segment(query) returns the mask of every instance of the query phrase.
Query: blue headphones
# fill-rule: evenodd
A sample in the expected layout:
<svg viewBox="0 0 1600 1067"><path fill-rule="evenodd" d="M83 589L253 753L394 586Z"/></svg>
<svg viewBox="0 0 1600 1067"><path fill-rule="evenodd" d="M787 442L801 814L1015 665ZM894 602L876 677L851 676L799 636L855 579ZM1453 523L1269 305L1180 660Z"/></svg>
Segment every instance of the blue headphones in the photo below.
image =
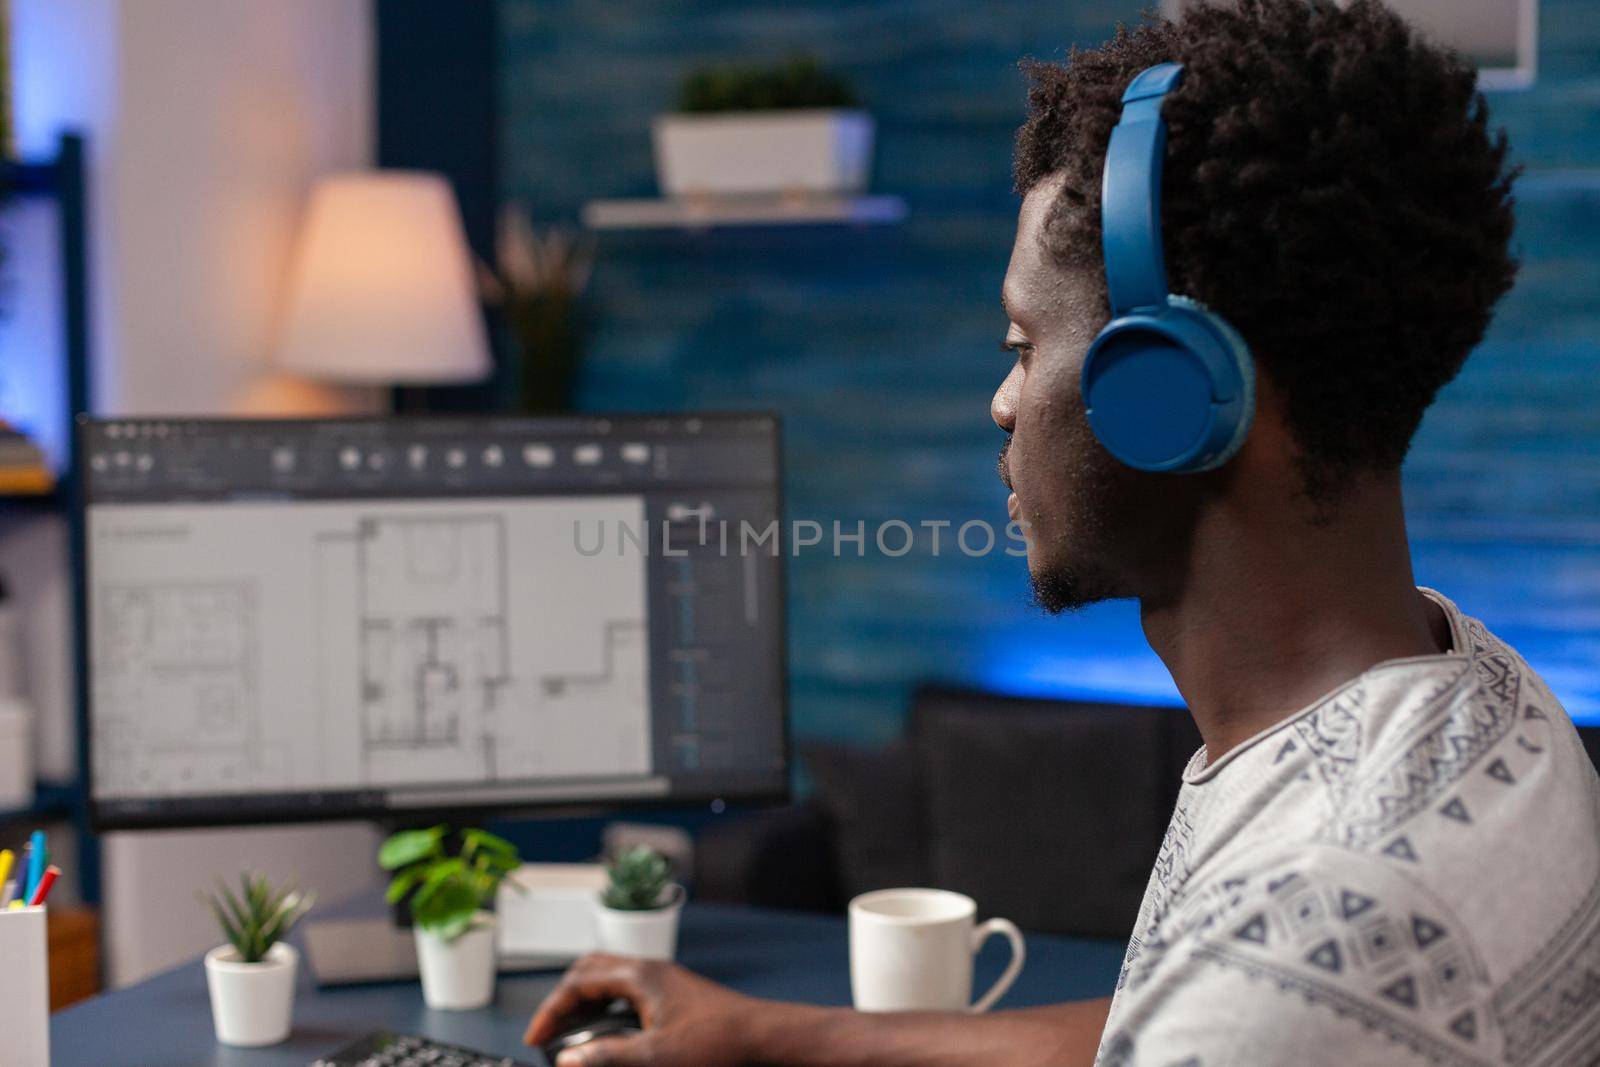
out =
<svg viewBox="0 0 1600 1067"><path fill-rule="evenodd" d="M1167 128L1160 112L1165 95L1178 85L1183 67L1168 62L1141 71L1124 91L1120 121L1112 132L1104 167L1102 191L1102 243L1112 319L1093 340L1086 354L1081 386L1090 425L1102 445L1123 463L1143 471L1194 472L1217 468L1239 449L1251 424L1254 408L1254 366L1246 341L1221 317L1191 298L1169 294L1161 235L1161 187Z"/></svg>

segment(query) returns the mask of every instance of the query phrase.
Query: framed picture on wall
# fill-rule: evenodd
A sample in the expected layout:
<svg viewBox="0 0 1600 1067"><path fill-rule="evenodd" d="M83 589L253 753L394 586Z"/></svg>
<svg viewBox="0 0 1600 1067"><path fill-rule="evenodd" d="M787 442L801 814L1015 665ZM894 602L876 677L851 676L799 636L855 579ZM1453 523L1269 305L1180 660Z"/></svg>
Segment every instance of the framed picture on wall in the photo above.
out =
<svg viewBox="0 0 1600 1067"><path fill-rule="evenodd" d="M1538 24L1538 0L1385 0L1386 4L1436 42L1455 49L1473 61L1478 68L1480 86L1485 89L1513 89L1530 87L1535 80ZM1173 18L1193 0L1161 0L1161 13Z"/></svg>

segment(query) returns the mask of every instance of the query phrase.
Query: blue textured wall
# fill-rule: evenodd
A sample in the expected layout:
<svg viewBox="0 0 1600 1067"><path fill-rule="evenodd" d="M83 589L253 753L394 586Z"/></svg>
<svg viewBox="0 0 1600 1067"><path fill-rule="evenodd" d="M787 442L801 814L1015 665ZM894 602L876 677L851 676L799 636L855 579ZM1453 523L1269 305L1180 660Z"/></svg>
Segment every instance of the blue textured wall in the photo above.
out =
<svg viewBox="0 0 1600 1067"><path fill-rule="evenodd" d="M1007 362L995 349L1005 325L997 301L1016 216L1009 178L1011 138L1025 107L1018 56L1060 57L1070 41L1095 42L1138 11L1139 0L1106 0L982 6L958 0L824 0L671 4L641 0L500 0L503 188L545 220L573 220L587 198L655 195L648 129L685 70L701 62L814 53L852 79L880 124L875 189L905 195L912 213L904 227L604 234L591 295L596 323L581 401L591 409L772 407L785 414L790 517L825 520L1004 520L1004 496L993 471L1000 435L987 418L987 401ZM1492 335L1429 417L1407 471L1420 580L1440 586L1528 654L1574 711L1600 715L1600 373L1600 169L1600 129L1600 6L1576 0L1544 4L1542 76L1537 89L1492 98L1531 174L1520 201L1523 280L1499 313ZM796 733L872 740L897 731L909 687L924 679L964 681L1002 689L1176 700L1169 678L1143 641L1132 605L1108 604L1066 620L1041 619L1026 606L1023 564L1001 554L975 561L948 547L936 556L922 549L901 559L805 554L791 564L792 669Z"/></svg>

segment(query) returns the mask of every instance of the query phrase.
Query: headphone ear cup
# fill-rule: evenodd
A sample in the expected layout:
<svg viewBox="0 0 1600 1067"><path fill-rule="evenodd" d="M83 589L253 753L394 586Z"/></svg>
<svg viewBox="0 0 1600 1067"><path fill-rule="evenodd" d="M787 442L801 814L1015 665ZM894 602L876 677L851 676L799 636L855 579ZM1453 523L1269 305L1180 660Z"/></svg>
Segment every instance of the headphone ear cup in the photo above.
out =
<svg viewBox="0 0 1600 1067"><path fill-rule="evenodd" d="M1227 433L1212 457L1194 470L1214 469L1233 457L1242 446L1252 424L1256 405L1255 361L1248 344L1240 333L1221 315L1191 297L1168 294L1169 314L1192 316L1216 342L1210 352L1210 360L1219 398L1218 429Z"/></svg>
<svg viewBox="0 0 1600 1067"><path fill-rule="evenodd" d="M1169 306L1158 313L1133 313L1113 320L1094 339L1085 358L1081 386L1090 424L1099 441L1120 461L1141 471L1192 472L1216 467L1236 452L1246 435L1253 410L1253 366L1243 339L1222 320L1196 302L1169 297Z"/></svg>

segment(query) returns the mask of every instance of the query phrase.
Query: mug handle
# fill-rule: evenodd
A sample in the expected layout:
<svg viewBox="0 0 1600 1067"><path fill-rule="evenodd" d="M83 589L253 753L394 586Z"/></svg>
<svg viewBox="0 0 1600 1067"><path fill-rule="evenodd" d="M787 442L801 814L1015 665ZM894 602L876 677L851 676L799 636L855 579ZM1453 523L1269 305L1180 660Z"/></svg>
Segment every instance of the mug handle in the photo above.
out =
<svg viewBox="0 0 1600 1067"><path fill-rule="evenodd" d="M974 929L971 942L971 951L975 955L988 938L996 934L1004 934L1009 941L1011 948L1011 960L1002 974L984 995L967 1010L974 1015L986 1012L1008 991L1023 967L1026 956L1023 935L1013 923L1003 918L991 918Z"/></svg>

